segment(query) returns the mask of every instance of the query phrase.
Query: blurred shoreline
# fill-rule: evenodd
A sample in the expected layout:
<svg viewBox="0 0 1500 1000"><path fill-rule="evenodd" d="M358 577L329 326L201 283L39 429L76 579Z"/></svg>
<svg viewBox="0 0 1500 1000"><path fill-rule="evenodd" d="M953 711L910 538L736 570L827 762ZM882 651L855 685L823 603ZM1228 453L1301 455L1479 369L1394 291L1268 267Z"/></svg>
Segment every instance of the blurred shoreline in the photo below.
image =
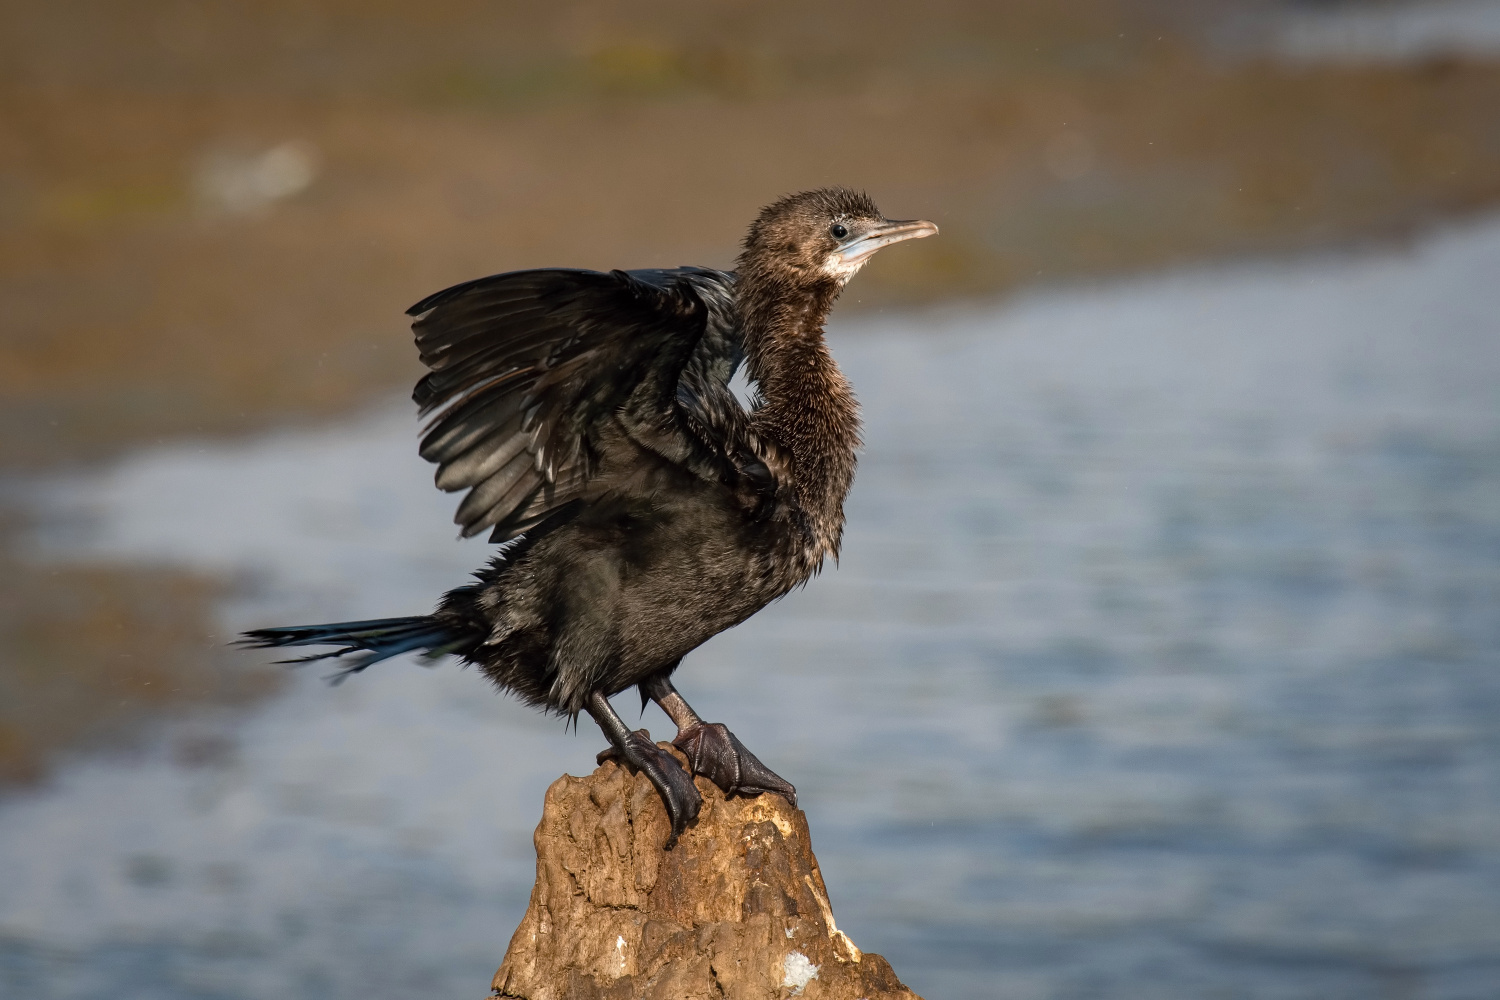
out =
<svg viewBox="0 0 1500 1000"><path fill-rule="evenodd" d="M432 289L521 266L729 266L746 219L777 193L834 182L866 187L892 215L934 217L944 236L917 253L876 259L840 307L844 313L957 298L989 298L1032 285L1158 269L1184 262L1395 238L1500 201L1500 59L1439 54L1410 61L1323 64L1213 55L1164 4L942 4L919 17L896 4L798 13L773 4L756 14L684 16L682 6L562 8L546 16L450 0L421 13L247 1L199 7L146 3L0 6L0 181L0 295L8 315L0 346L0 468L38 468L94 459L162 439L242 433L342 414L418 376L401 310Z"/></svg>

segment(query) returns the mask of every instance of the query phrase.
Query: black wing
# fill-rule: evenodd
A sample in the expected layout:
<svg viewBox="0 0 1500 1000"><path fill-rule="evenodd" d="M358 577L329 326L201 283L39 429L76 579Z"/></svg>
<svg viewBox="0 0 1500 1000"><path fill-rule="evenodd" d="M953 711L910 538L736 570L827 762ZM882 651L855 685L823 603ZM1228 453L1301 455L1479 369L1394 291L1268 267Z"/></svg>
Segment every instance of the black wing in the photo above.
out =
<svg viewBox="0 0 1500 1000"><path fill-rule="evenodd" d="M629 420L682 459L701 449L703 433L741 432L745 423L727 384L742 355L731 294L732 274L686 267L673 271L602 272L554 269L511 272L469 282L432 295L408 309L422 360L432 371L419 382L413 395L423 414L438 413L423 437L420 455L439 465L435 483L446 491L469 490L455 517L466 538L491 527L494 542L511 539L581 493L600 460L600 432L609 419Z"/></svg>

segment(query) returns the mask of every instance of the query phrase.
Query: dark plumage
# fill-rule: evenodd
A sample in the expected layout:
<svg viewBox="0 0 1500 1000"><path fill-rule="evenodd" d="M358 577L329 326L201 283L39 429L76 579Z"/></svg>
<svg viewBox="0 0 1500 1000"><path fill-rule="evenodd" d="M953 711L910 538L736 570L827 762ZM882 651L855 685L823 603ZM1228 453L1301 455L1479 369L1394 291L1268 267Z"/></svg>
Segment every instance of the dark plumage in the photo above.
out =
<svg viewBox="0 0 1500 1000"><path fill-rule="evenodd" d="M245 641L258 646L331 645L341 648L306 659L349 656L340 678L404 651L457 655L530 704L571 716L586 710L601 724L616 754L649 774L673 818L672 840L698 812L699 794L675 759L623 724L606 699L632 685L662 706L679 728L675 742L693 767L731 793L778 792L795 801L795 790L758 761L722 725L702 723L672 686L670 676L686 653L806 581L839 546L858 442L858 404L823 341L823 322L844 284L880 246L937 232L931 223L885 221L867 195L828 188L783 198L762 211L746 235L735 274L701 268L600 272L554 269L513 272L471 281L432 295L409 310L421 359L430 369L413 394L423 414L436 414L420 445L441 489L466 492L455 519L466 537L488 529L491 541L507 544L471 584L449 592L431 616L249 631ZM748 413L728 386L742 362L759 393Z"/></svg>

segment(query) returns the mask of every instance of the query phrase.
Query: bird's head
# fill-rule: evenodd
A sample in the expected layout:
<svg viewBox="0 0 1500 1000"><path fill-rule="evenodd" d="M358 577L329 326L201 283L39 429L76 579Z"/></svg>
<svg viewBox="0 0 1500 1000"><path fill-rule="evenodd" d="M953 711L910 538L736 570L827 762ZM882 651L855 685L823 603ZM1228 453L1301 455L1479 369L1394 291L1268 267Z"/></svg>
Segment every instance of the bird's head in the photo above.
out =
<svg viewBox="0 0 1500 1000"><path fill-rule="evenodd" d="M868 195L845 188L825 188L786 196L763 209L748 231L737 264L740 271L798 283L834 281L841 288L879 249L897 242L937 234L938 227L927 221L897 221L884 218Z"/></svg>

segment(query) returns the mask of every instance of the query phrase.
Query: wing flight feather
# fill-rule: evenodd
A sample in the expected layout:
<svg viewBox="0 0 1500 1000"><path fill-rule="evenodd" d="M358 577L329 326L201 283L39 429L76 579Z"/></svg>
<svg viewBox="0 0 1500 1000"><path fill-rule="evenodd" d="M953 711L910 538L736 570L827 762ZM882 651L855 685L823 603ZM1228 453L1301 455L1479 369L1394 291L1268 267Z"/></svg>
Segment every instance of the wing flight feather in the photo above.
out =
<svg viewBox="0 0 1500 1000"><path fill-rule="evenodd" d="M706 269L686 268L673 271L601 272L555 269L512 272L468 282L427 297L409 310L421 359L431 370L417 385L413 396L424 415L435 415L424 433L419 453L438 466L435 483L445 491L469 490L454 517L466 537L490 528L492 541L507 541L581 494L600 461L601 431L611 418L650 422L654 432L696 437L723 421L725 401L740 409L726 385L742 356L729 288L734 276ZM684 451L715 442L682 441Z"/></svg>

